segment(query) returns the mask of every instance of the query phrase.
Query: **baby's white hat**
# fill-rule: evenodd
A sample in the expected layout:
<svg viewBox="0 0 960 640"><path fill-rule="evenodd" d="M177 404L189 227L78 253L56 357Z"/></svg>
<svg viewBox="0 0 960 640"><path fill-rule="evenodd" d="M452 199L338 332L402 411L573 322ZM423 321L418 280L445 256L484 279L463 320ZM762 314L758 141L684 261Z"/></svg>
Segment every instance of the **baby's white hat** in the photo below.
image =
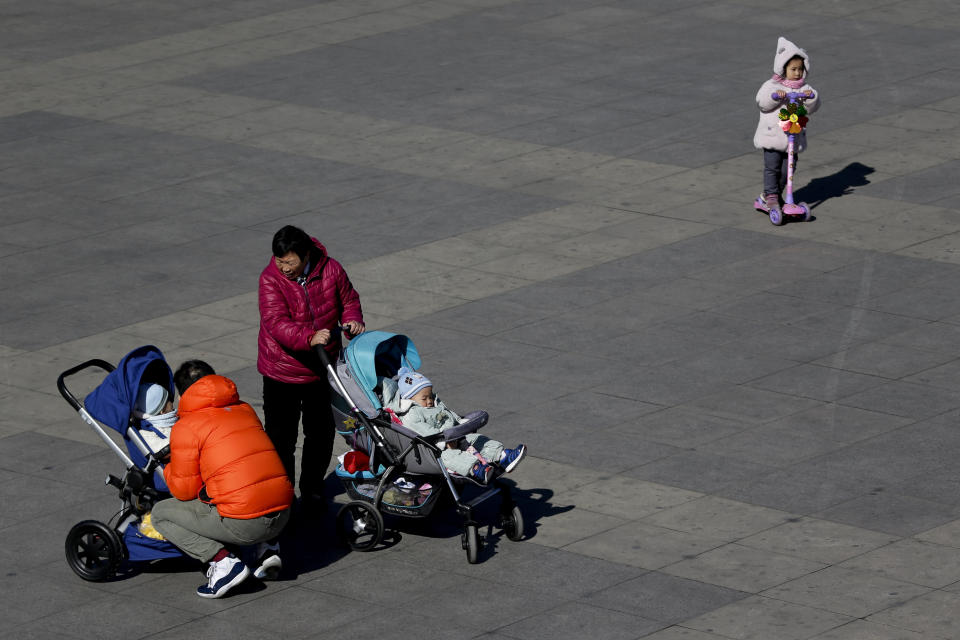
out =
<svg viewBox="0 0 960 640"><path fill-rule="evenodd" d="M398 388L401 398L406 399L412 398L417 392L426 387L432 387L432 382L424 375L406 367L402 367L398 372Z"/></svg>
<svg viewBox="0 0 960 640"><path fill-rule="evenodd" d="M161 414L170 394L162 385L152 383L150 384L143 384L139 386L136 402L134 409L134 415L139 418L155 416Z"/></svg>

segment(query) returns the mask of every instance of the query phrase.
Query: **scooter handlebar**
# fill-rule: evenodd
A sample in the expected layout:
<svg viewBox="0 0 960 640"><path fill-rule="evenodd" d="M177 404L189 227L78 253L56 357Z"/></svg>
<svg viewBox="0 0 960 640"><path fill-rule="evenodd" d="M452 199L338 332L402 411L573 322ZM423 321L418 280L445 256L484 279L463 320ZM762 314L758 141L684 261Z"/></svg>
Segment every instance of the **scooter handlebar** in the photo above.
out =
<svg viewBox="0 0 960 640"><path fill-rule="evenodd" d="M774 92L771 94L771 98L778 101L785 98L789 102L793 102L805 100L813 98L815 94L811 91L809 95L803 92L788 92L784 94L783 98L781 98L780 92Z"/></svg>

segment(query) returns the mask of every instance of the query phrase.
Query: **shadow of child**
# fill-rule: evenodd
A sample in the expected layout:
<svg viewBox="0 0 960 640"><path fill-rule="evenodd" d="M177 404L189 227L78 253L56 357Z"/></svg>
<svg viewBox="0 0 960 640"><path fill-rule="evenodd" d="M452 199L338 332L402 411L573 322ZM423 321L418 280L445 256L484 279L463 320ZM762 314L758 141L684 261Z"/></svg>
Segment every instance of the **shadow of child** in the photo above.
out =
<svg viewBox="0 0 960 640"><path fill-rule="evenodd" d="M798 189L794 196L796 202L806 202L813 209L829 199L851 194L855 187L869 185L868 175L874 172L874 168L858 162L853 162L834 174L814 179L802 188Z"/></svg>

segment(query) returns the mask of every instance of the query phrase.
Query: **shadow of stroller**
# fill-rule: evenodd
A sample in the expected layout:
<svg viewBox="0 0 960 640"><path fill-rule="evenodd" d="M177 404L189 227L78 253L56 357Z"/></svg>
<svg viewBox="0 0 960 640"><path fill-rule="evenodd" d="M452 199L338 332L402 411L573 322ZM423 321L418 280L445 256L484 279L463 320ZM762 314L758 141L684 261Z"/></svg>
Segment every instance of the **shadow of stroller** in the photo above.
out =
<svg viewBox="0 0 960 640"><path fill-rule="evenodd" d="M868 175L874 172L874 168L858 162L852 162L841 170L831 175L813 179L805 186L797 190L794 196L796 202L806 202L812 210L827 200L851 194L855 187L869 185Z"/></svg>

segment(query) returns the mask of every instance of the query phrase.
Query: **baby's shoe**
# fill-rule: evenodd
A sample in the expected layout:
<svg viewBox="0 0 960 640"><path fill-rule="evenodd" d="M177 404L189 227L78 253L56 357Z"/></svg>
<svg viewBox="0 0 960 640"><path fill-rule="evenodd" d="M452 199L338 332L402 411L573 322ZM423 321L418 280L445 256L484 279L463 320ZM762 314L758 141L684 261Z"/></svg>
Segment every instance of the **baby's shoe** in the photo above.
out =
<svg viewBox="0 0 960 640"><path fill-rule="evenodd" d="M481 462L477 462L471 471L471 477L476 481L482 484L488 484L493 474L493 470L492 466Z"/></svg>
<svg viewBox="0 0 960 640"><path fill-rule="evenodd" d="M504 472L507 473L511 472L525 456L526 452L526 448L524 444L519 444L516 448L510 449L504 449L499 460L499 464L504 468Z"/></svg>

